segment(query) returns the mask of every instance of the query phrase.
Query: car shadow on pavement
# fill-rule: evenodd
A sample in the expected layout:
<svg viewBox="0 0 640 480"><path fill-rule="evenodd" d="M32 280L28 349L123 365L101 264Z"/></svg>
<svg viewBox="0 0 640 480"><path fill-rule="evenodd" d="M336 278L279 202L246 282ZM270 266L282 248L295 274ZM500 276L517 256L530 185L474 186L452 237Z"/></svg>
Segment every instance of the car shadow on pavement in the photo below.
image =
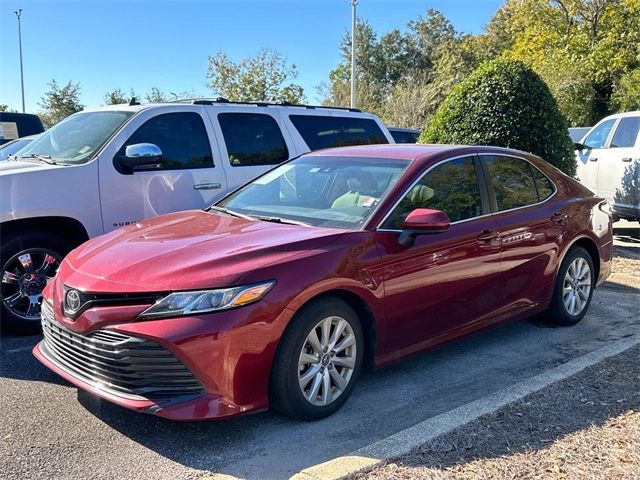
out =
<svg viewBox="0 0 640 480"><path fill-rule="evenodd" d="M69 385L66 381L54 373L39 362L32 353L33 347L42 339L42 335L24 336L17 336L3 335L0 339L0 377L10 378L18 380L35 381L39 381L63 385Z"/></svg>
<svg viewBox="0 0 640 480"><path fill-rule="evenodd" d="M517 478L535 472L544 476L539 466L545 462L534 456L544 457L544 451L555 445L552 461L560 469L564 462L583 468L585 464L604 463L589 447L585 439L585 430L602 426L614 418L640 409L640 397L636 394L640 375L640 347L636 346L624 353L595 365L574 376L552 385L496 412L482 417L472 422L419 447L403 457L392 460L393 466L382 467L368 475L358 476L369 480L388 478L464 478L481 470L484 477ZM619 424L597 438L599 442L619 443L633 433L621 431ZM564 478L562 469L548 478Z"/></svg>

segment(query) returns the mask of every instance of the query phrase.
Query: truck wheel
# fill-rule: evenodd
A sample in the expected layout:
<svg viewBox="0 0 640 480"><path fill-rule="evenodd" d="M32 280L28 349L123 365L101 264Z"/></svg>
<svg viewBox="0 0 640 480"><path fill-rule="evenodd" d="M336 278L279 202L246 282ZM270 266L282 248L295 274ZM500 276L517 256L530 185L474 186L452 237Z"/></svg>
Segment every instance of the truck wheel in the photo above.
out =
<svg viewBox="0 0 640 480"><path fill-rule="evenodd" d="M0 247L0 307L2 331L23 335L40 333L40 306L42 299L42 291L48 282L56 273L62 259L73 247L69 242L57 236L44 233L9 234Z"/></svg>

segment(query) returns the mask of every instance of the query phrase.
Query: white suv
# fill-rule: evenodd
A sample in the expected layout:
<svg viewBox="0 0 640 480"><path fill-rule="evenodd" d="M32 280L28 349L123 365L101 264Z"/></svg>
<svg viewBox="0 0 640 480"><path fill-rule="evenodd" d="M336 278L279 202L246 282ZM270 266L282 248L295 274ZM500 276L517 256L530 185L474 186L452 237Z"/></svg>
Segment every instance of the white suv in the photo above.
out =
<svg viewBox="0 0 640 480"><path fill-rule="evenodd" d="M0 249L1 311L3 327L21 333L38 330L41 293L48 279L54 275L61 260L71 249L90 238L155 215L186 209L203 208L215 202L227 193L284 161L312 150L340 145L394 143L391 136L378 117L357 110L283 104L253 103L234 103L221 99L199 99L173 103L141 105L134 101L127 105L116 105L72 115L43 134L22 150L19 160L0 162Z"/></svg>
<svg viewBox="0 0 640 480"><path fill-rule="evenodd" d="M622 219L640 222L640 110L606 117L593 127L576 146L577 176L581 183L598 195L607 199L612 206L613 220Z"/></svg>

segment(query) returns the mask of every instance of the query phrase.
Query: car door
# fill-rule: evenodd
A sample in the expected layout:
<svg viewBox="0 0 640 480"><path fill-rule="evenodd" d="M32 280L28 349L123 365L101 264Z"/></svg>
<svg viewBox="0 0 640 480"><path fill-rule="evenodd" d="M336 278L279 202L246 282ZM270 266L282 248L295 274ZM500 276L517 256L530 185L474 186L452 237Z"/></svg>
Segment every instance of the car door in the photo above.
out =
<svg viewBox="0 0 640 480"><path fill-rule="evenodd" d="M597 185L598 194L616 206L628 209L637 209L640 204L638 185L633 183L637 178L636 170L638 169L637 147L639 140L640 116L630 116L620 118L615 127L610 141L607 148L600 157L599 162Z"/></svg>
<svg viewBox="0 0 640 480"><path fill-rule="evenodd" d="M385 350L389 352L406 348L418 350L425 341L491 316L499 306L497 302L501 250L495 222L488 212L489 207L475 156L467 156L441 162L428 170L391 211L376 232L378 245L382 254L386 309ZM452 221L450 228L442 233L419 235L412 247L404 247L397 242L404 218L415 208L430 208L445 211Z"/></svg>
<svg viewBox="0 0 640 480"><path fill-rule="evenodd" d="M585 186L595 193L598 193L598 172L600 159L606 152L607 142L617 119L605 119L591 130L583 140L583 144L586 148L581 151L576 151L576 158L577 162L576 175L577 179Z"/></svg>
<svg viewBox="0 0 640 480"><path fill-rule="evenodd" d="M555 186L541 171L525 159L511 156L490 154L492 155L480 155L488 179L489 193L502 247L502 273L500 283L500 302L503 306L503 314L515 314L533 308L547 299L553 284L556 263L565 228L571 212L554 200Z"/></svg>
<svg viewBox="0 0 640 480"><path fill-rule="evenodd" d="M227 183L224 171L220 165L220 158L209 121L202 116L202 106L180 105L175 107L151 108L138 114L100 155L99 176L104 232L153 216L181 210L203 208L213 203L227 191ZM141 143L157 144L163 154L159 165L138 168L132 172L123 171L118 165L117 157L124 155L127 146Z"/></svg>
<svg viewBox="0 0 640 480"><path fill-rule="evenodd" d="M220 149L227 174L229 189L233 190L251 180L266 172L297 154L286 131L282 129L280 115L276 109L267 110L260 107L235 107L231 110L225 110L213 105L208 112L220 140Z"/></svg>

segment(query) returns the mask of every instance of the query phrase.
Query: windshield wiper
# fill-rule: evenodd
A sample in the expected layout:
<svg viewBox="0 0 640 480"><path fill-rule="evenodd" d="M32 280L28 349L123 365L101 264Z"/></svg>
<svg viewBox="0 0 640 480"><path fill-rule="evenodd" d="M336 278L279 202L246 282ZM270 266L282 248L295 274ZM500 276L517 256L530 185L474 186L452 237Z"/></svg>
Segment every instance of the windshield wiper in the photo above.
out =
<svg viewBox="0 0 640 480"><path fill-rule="evenodd" d="M224 207L221 207L213 205L207 208L206 211L212 210L224 213L233 216L247 220L253 221L257 220L256 219L250 216L234 211Z"/></svg>
<svg viewBox="0 0 640 480"><path fill-rule="evenodd" d="M280 217L272 216L253 216L257 219L261 221L271 222L275 223L288 224L304 226L310 226L310 224L298 221L286 219Z"/></svg>
<svg viewBox="0 0 640 480"><path fill-rule="evenodd" d="M51 156L47 155L42 155L34 153L26 155L23 155L18 158L23 159L36 159L48 164L53 165L58 165L58 163L53 160L52 160Z"/></svg>

